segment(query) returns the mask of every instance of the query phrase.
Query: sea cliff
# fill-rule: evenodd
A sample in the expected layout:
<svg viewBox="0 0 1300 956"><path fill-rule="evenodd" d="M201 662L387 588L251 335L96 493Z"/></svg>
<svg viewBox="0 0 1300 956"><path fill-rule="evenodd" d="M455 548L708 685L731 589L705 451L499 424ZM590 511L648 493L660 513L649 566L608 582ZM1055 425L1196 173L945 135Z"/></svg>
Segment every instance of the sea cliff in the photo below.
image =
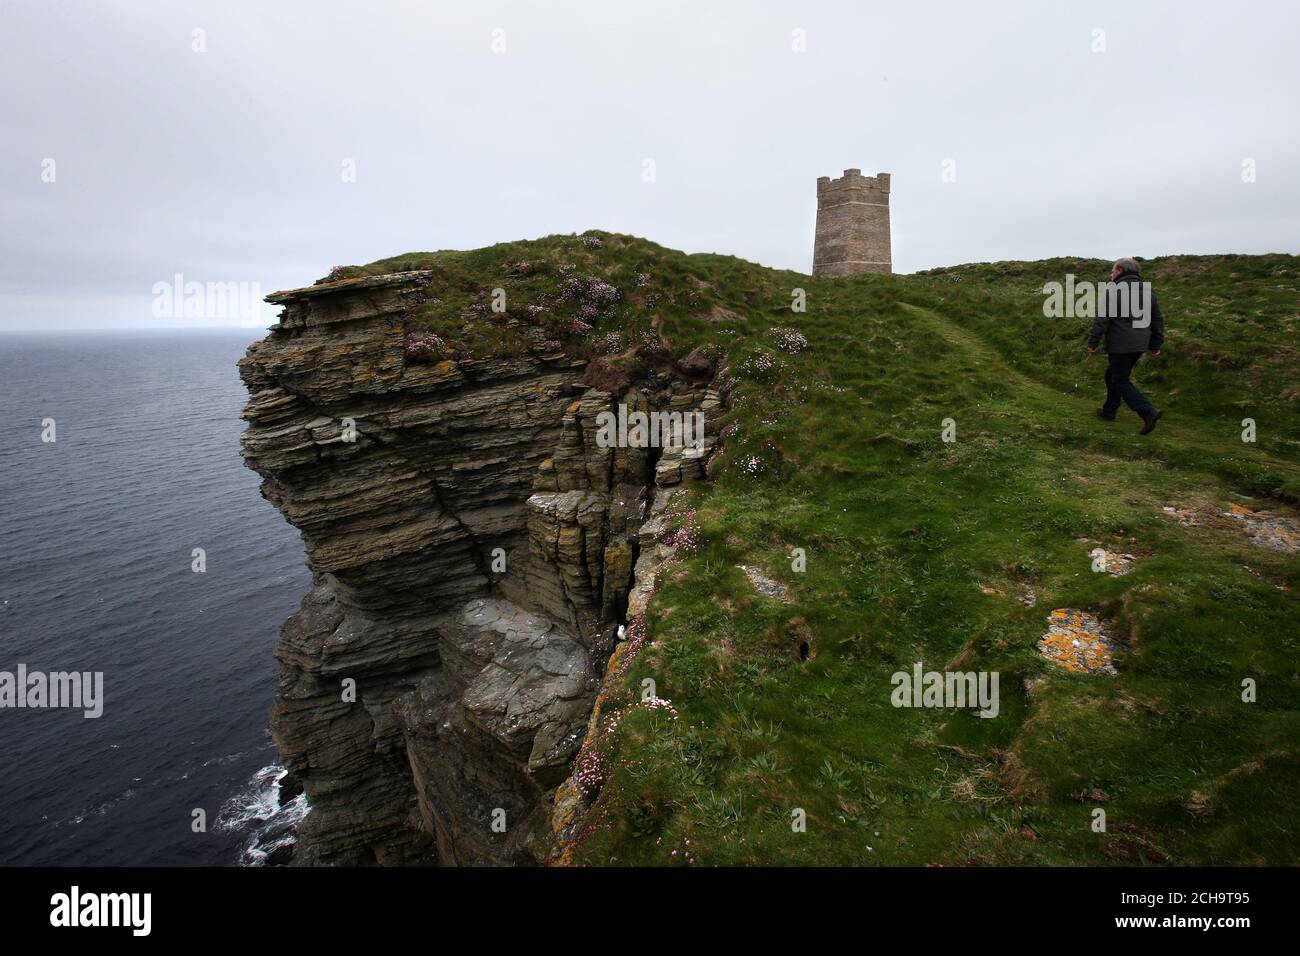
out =
<svg viewBox="0 0 1300 956"><path fill-rule="evenodd" d="M560 849L551 820L554 797L586 735L593 702L624 625L642 551L642 525L666 506L671 488L702 476L715 441L644 448L599 442L597 417L622 405L645 411L701 412L713 423L721 406L708 360L661 367L635 382L594 369L588 357L525 322L510 320L528 348L496 357L431 358L410 347L422 334L417 315L429 296L431 273L420 270L332 281L268 296L284 313L265 339L251 346L239 369L249 392L241 454L262 479L262 492L302 534L314 585L282 629L277 655L282 670L270 726L283 763L304 787L312 808L300 830L294 864L506 864L542 862ZM642 592L657 562L640 561Z"/></svg>

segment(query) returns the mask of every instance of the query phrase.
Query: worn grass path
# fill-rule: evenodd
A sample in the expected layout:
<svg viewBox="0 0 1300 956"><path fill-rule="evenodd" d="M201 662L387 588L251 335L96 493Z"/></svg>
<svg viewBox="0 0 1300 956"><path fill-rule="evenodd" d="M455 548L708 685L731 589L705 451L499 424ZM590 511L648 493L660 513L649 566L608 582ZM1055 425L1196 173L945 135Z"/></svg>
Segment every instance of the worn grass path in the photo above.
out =
<svg viewBox="0 0 1300 956"><path fill-rule="evenodd" d="M1240 422L1206 421L1193 410L1162 402L1159 394L1149 394L1156 406L1167 408L1155 432L1145 437L1136 434L1141 420L1123 405L1116 422L1108 423L1095 418L1094 411L1105 397L1104 375L1106 356L1100 351L1087 362L1097 380L1094 392L1087 396L1073 395L1011 366L997 350L952 318L928 308L902 301L898 305L921 322L923 326L966 352L1014 386L1020 404L1018 410L1025 419L1059 428L1063 439L1132 460L1165 457L1183 467L1203 471L1229 481L1241 475L1243 462L1275 471L1292 479L1300 479L1300 462L1279 458L1259 444L1240 441ZM1146 365L1160 360L1147 355L1142 362Z"/></svg>

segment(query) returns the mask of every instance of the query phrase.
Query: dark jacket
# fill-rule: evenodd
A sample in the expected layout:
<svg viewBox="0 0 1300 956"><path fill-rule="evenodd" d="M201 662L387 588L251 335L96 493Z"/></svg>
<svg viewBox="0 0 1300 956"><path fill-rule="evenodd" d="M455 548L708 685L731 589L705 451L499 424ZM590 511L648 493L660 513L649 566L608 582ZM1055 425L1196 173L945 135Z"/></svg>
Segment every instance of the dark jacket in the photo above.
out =
<svg viewBox="0 0 1300 956"><path fill-rule="evenodd" d="M1143 282L1137 273L1125 271L1112 283L1102 286L1097 298L1096 314L1088 339L1088 348L1095 349L1104 336L1106 353L1126 353L1156 351L1162 348L1164 337L1164 319L1153 288Z"/></svg>

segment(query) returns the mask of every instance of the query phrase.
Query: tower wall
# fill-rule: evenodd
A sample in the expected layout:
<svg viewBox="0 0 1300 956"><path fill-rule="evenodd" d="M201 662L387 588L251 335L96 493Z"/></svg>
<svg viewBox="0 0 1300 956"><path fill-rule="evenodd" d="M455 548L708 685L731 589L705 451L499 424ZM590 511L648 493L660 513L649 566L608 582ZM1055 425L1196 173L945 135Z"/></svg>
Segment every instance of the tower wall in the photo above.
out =
<svg viewBox="0 0 1300 956"><path fill-rule="evenodd" d="M816 224L813 275L841 276L862 272L892 273L889 209L890 174L882 173L875 177L864 177L858 169L847 169L841 178L820 177L817 182L818 207Z"/></svg>

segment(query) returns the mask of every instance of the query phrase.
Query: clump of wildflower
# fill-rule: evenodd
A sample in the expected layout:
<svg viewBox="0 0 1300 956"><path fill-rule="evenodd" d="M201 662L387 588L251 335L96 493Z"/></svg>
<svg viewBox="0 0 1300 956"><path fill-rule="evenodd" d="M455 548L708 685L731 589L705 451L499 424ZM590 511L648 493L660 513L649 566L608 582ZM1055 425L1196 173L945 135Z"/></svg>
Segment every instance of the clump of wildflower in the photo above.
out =
<svg viewBox="0 0 1300 956"><path fill-rule="evenodd" d="M662 539L664 544L680 551L691 552L698 546L698 536L697 514L694 508L681 512L681 523L677 528Z"/></svg>
<svg viewBox="0 0 1300 956"><path fill-rule="evenodd" d="M644 287L648 285L651 278L649 273L638 273L636 277L636 285L639 287Z"/></svg>
<svg viewBox="0 0 1300 956"><path fill-rule="evenodd" d="M772 355L765 351L760 351L740 364L739 371L757 377L762 377L777 367L776 361Z"/></svg>
<svg viewBox="0 0 1300 956"><path fill-rule="evenodd" d="M344 272L345 274L346 266L338 265L331 267L326 281L333 282L345 278Z"/></svg>
<svg viewBox="0 0 1300 956"><path fill-rule="evenodd" d="M697 512L693 509L688 509L676 514L681 520L677 527L659 538L660 542L670 550L669 556L659 564L659 568L663 571L677 567L686 555L695 550L699 543L699 531L697 521Z"/></svg>
<svg viewBox="0 0 1300 956"><path fill-rule="evenodd" d="M596 796L600 791L607 776L611 758L611 746L614 735L623 718L633 709L642 708L657 713L663 713L671 720L678 720L678 713L670 700L653 696L602 717L595 731L586 738L574 762L573 778L578 789L589 798Z"/></svg>
<svg viewBox="0 0 1300 956"><path fill-rule="evenodd" d="M602 354L615 354L623 350L623 342L621 334L617 331L613 331L608 333L599 340L596 346L597 353Z"/></svg>
<svg viewBox="0 0 1300 956"><path fill-rule="evenodd" d="M797 354L805 350L808 346L808 341L803 334L794 329L782 327L774 327L770 331L775 338L777 347L791 354Z"/></svg>
<svg viewBox="0 0 1300 956"><path fill-rule="evenodd" d="M648 357L662 357L667 355L671 352L656 332L649 331L642 331L638 336L641 352Z"/></svg>
<svg viewBox="0 0 1300 956"><path fill-rule="evenodd" d="M630 620L626 626L625 637L628 643L618 665L617 672L617 678L621 680L634 662L646 640L645 621L645 614L643 612Z"/></svg>
<svg viewBox="0 0 1300 956"><path fill-rule="evenodd" d="M575 760L573 777L577 787L586 797L593 797L599 792L605 779L609 757L608 753L611 740L621 715L617 712L602 719L595 731L588 736Z"/></svg>
<svg viewBox="0 0 1300 956"><path fill-rule="evenodd" d="M408 360L415 362L428 362L440 357L446 352L446 345L443 338L431 332L426 333L417 333L408 337L405 344L405 352Z"/></svg>
<svg viewBox="0 0 1300 956"><path fill-rule="evenodd" d="M598 307L607 307L617 302L622 295L614 285L595 277L585 277L575 276L567 279L559 291L559 300L568 303L588 303Z"/></svg>
<svg viewBox="0 0 1300 956"><path fill-rule="evenodd" d="M581 242L588 249L600 248L604 243L599 236L589 234L585 234L579 237Z"/></svg>
<svg viewBox="0 0 1300 956"><path fill-rule="evenodd" d="M611 305L619 300L620 292L616 287L602 280L595 280L590 283L588 294L592 301L598 305Z"/></svg>
<svg viewBox="0 0 1300 956"><path fill-rule="evenodd" d="M639 701L638 706L651 711L668 713L669 718L674 720L678 718L678 714L670 700L653 696Z"/></svg>
<svg viewBox="0 0 1300 956"><path fill-rule="evenodd" d="M585 796L592 796L599 792L604 779L604 763L603 754L596 747L584 748L575 760L573 777L577 787Z"/></svg>
<svg viewBox="0 0 1300 956"><path fill-rule="evenodd" d="M508 275L514 277L519 277L531 275L535 271L533 266L528 260L519 260L510 266L507 270Z"/></svg>
<svg viewBox="0 0 1300 956"><path fill-rule="evenodd" d="M625 711L617 711L602 718L596 729L588 735L575 761L574 778L576 785L584 795L591 797L598 793L605 779L609 758L608 753L611 740ZM636 659L646 640L644 612L629 620L624 633L627 644L617 666L615 680L622 680Z"/></svg>
<svg viewBox="0 0 1300 956"><path fill-rule="evenodd" d="M755 455L751 454L740 459L739 466L744 473L751 476L756 476L762 472L762 461Z"/></svg>
<svg viewBox="0 0 1300 956"><path fill-rule="evenodd" d="M574 318L571 323L570 328L574 335L582 335L588 333L593 329L590 323L579 318Z"/></svg>

